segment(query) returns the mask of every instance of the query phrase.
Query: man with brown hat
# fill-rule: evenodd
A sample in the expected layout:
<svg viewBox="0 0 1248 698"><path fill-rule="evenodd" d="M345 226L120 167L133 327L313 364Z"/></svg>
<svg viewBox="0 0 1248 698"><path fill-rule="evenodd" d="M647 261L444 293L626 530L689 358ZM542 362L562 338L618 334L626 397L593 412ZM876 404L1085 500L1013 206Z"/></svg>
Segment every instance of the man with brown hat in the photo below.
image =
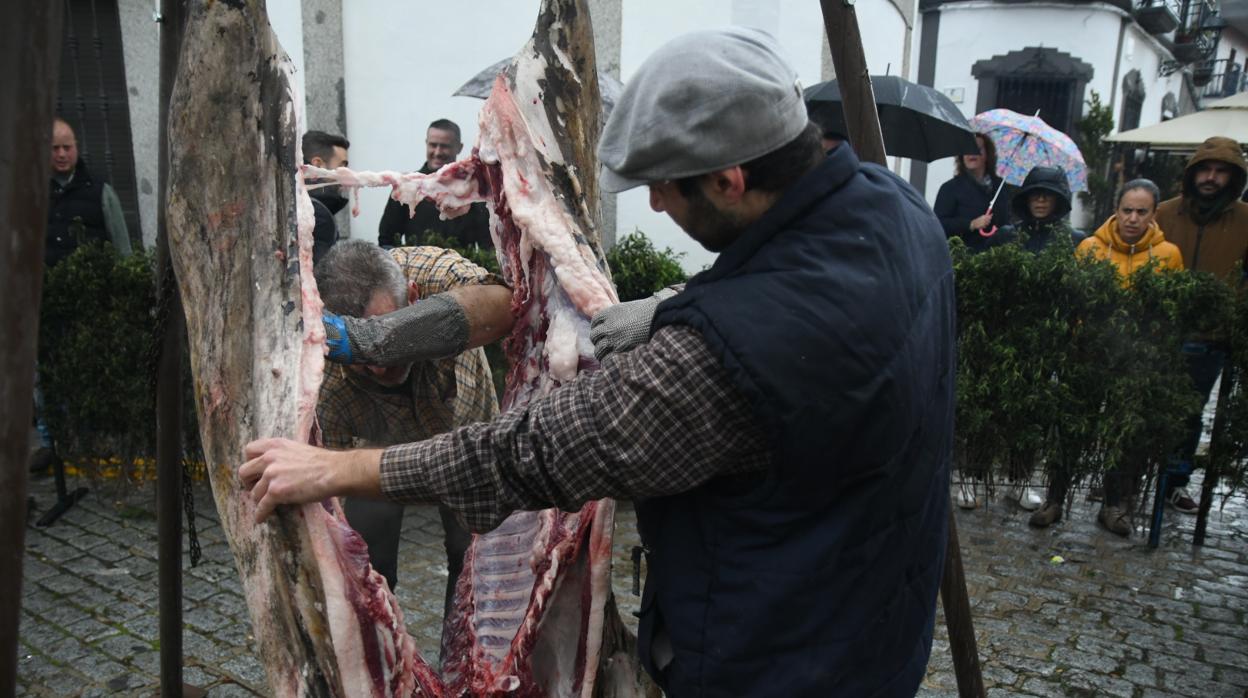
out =
<svg viewBox="0 0 1248 698"><path fill-rule="evenodd" d="M1248 180L1248 167L1239 144L1230 138L1212 136L1198 147L1185 168L1181 195L1159 204L1156 220L1168 240L1179 247L1188 269L1212 273L1242 286L1244 275L1235 273L1248 254L1248 204L1239 200ZM1194 385L1207 401L1224 363L1225 345L1203 338L1185 343L1183 349ZM1180 475L1171 479L1172 488L1165 498L1175 508L1185 513L1196 513L1198 506L1186 491L1187 475ZM1198 413L1189 421L1189 432L1180 450L1180 458L1191 463L1201 432L1201 419Z"/></svg>

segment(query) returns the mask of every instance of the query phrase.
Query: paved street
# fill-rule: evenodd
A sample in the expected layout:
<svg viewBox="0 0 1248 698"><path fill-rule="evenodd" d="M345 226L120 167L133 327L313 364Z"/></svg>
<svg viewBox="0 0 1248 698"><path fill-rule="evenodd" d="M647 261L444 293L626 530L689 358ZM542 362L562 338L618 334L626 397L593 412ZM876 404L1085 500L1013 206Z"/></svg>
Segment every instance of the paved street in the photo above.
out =
<svg viewBox="0 0 1248 698"><path fill-rule="evenodd" d="M985 679L992 695L1073 696L1245 696L1248 684L1248 505L1238 496L1213 513L1206 547L1194 550L1189 543L1195 518L1168 511L1162 548L1150 552L1143 529L1125 541L1095 526L1096 505L1079 500L1069 520L1046 531L1033 530L1013 503L995 502L957 517ZM105 483L49 529L27 528L18 695L45 696L151 696L159 684L156 536L150 488L117 501ZM197 522L205 559L185 576L185 680L208 690L211 697L269 695L263 673L250 648L249 624L231 558L218 525L206 485L197 485ZM409 629L425 656L436 656L445 571L438 515L433 507L411 507L406 517L399 594ZM620 507L615 548L615 590L629 622L636 607L630 553L637 540L631 508ZM923 696L955 696L957 691L941 618ZM32 479L31 492L38 504L31 521L54 500L50 477Z"/></svg>

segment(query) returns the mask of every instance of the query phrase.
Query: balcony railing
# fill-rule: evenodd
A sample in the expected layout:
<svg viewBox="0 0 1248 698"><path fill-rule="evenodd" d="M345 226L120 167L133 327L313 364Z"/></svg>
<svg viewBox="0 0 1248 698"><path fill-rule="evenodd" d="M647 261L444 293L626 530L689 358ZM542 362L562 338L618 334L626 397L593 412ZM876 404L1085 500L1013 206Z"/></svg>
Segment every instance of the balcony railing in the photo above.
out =
<svg viewBox="0 0 1248 698"><path fill-rule="evenodd" d="M1211 61L1206 61L1193 66L1192 71L1193 85L1198 88L1197 97L1202 100L1211 100L1234 95L1248 88L1245 77L1245 73L1242 66L1227 59L1218 59Z"/></svg>

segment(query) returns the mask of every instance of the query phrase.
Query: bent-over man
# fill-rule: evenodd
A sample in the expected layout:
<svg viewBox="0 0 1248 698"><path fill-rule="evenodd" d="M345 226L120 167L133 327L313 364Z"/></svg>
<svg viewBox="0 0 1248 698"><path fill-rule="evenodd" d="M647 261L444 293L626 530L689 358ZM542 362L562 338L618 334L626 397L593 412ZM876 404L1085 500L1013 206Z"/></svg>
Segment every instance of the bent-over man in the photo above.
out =
<svg viewBox="0 0 1248 698"><path fill-rule="evenodd" d="M483 349L478 347L457 352L458 345L427 352L428 358L393 366L328 364L318 403L318 419L325 447L336 448L380 447L421 440L456 427L492 419L499 411L491 373ZM497 278L451 251L432 247L398 248L388 252L372 243L350 239L332 247L316 269L317 283L327 312L364 318L383 315L414 305L445 306L457 305L454 294L495 305L499 334L508 328L510 293ZM392 502L349 497L344 500L345 516L367 543L372 566L384 576L392 589L397 583L398 552L404 505ZM449 606L471 537L447 507L440 507L448 569L445 608ZM441 324L454 325L457 321L448 315ZM438 316L435 310L425 318L432 324Z"/></svg>

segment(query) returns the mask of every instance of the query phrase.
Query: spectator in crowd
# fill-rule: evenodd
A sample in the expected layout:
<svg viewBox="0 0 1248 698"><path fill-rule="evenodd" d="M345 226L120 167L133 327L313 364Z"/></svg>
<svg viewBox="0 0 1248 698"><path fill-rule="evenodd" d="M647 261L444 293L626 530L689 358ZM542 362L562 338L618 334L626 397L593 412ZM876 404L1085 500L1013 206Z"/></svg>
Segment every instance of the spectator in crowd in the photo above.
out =
<svg viewBox="0 0 1248 698"><path fill-rule="evenodd" d="M131 245L121 203L116 193L109 184L91 173L83 159L79 156L75 132L68 122L59 117L54 119L51 156L52 168L51 193L45 254L45 266L52 267L68 256L81 244L90 240L111 242L124 257L131 253Z"/></svg>
<svg viewBox="0 0 1248 698"><path fill-rule="evenodd" d="M435 204L428 200L420 201L413 212L407 205L391 199L387 203L379 224L378 243L384 247L409 246L426 244L426 239L431 232L464 248L476 246L492 249L493 243L489 228L489 215L484 203L473 203L468 212L455 218L444 220ZM419 171L428 174L456 160L463 147L459 125L447 119L437 119L428 126L426 138L426 161Z"/></svg>
<svg viewBox="0 0 1248 698"><path fill-rule="evenodd" d="M1248 203L1239 200L1248 179L1248 168L1238 143L1230 138L1212 137L1201 144L1188 162L1183 177L1181 195L1159 205L1157 219L1169 240L1178 246L1190 269L1212 273L1240 287L1244 277L1239 265L1248 257ZM1206 404L1227 356L1225 343L1209 337L1198 337L1184 343L1183 349L1192 381ZM1177 510L1188 514L1197 512L1198 506L1186 488L1188 475L1171 476L1166 501ZM1199 413L1190 417L1188 435L1179 451L1178 458L1190 464L1195 454L1203 424Z"/></svg>
<svg viewBox="0 0 1248 698"><path fill-rule="evenodd" d="M313 205L315 218L313 258L315 264L319 264L324 255L339 238L339 234L334 216L345 207L348 201L337 184L310 189L309 194ZM349 165L348 157L349 141L342 136L314 130L305 133L302 140L303 163L330 170ZM315 184L317 180L309 179L307 184Z"/></svg>
<svg viewBox="0 0 1248 698"><path fill-rule="evenodd" d="M477 348L456 347L430 353L429 358L395 366L327 364L318 405L318 418L324 445L331 448L382 447L425 439L457 427L492 419L498 412L496 393L483 349ZM425 329L454 325L455 306L483 302L495 312L494 333L501 337L510 327L510 292L499 279L451 251L432 247L396 248L388 253L369 241L347 240L331 248L316 269L317 283L327 312L367 318L415 305L410 311L427 315ZM365 538L372 566L385 577L392 589L397 584L398 548L404 506L392 502L347 497L343 508L349 522ZM440 507L449 574L444 609L448 609L471 537L446 506ZM343 332L335 332L332 317L327 327L330 337L341 337Z"/></svg>
<svg viewBox="0 0 1248 698"><path fill-rule="evenodd" d="M1115 213L1090 237L1084 240L1077 246L1076 253L1080 255L1090 255L1099 260L1108 260L1115 264L1125 286L1129 284L1132 273L1152 262L1159 268L1184 269L1183 256L1176 244L1167 241L1162 229L1156 221L1160 192L1156 184L1146 179L1136 179L1126 183L1118 194Z"/></svg>
<svg viewBox="0 0 1248 698"><path fill-rule="evenodd" d="M1129 284L1131 274L1153 261L1157 270L1165 268L1183 269L1182 257L1177 247L1165 240L1163 232L1154 219L1160 196L1157 186L1149 180L1137 179L1126 183L1118 194L1115 214L1090 237L1082 241L1075 250L1077 255L1087 255L1114 263L1125 285ZM1103 474L1104 499L1096 520L1107 530L1124 538L1131 533L1130 513L1127 504L1142 474L1143 455L1127 452L1121 466ZM1061 519L1063 506L1070 484L1070 474L1066 468L1056 464L1050 471L1050 483L1045 505L1032 516L1028 523L1035 527L1046 527Z"/></svg>
<svg viewBox="0 0 1248 698"><path fill-rule="evenodd" d="M1014 234L1024 238L1023 245L1029 251L1038 252L1052 244L1065 245L1072 249L1087 236L1072 228L1068 220L1071 209L1071 196L1065 173L1057 167L1035 167L1029 172L1022 186L1011 200L1011 209L1014 220Z"/></svg>
<svg viewBox="0 0 1248 698"><path fill-rule="evenodd" d="M1002 202L1009 200L1010 191L1003 191L996 205L989 212L989 206L1002 181L996 174L996 151L992 140L983 134L976 134L979 152L957 156L955 160L956 175L941 186L933 208L949 238L961 237L973 251L982 251L1005 240L985 235L995 227L1002 228L1010 223L1009 210Z"/></svg>
<svg viewBox="0 0 1248 698"><path fill-rule="evenodd" d="M112 243L122 256L129 256L132 250L123 210L117 194L108 183L92 174L78 152L76 133L66 120L58 117L53 120L52 129L50 201L45 247L45 268L51 268L69 256L79 245L94 240ZM34 395L35 405L35 425L39 438L39 447L31 453L28 466L31 472L44 471L56 458L53 440L43 416L44 405L36 374Z"/></svg>
<svg viewBox="0 0 1248 698"><path fill-rule="evenodd" d="M1073 253L1075 245L1086 237L1072 228L1067 219L1071 206L1069 186L1064 172L1058 168L1041 166L1031 169L1020 188L1011 198L1011 211L1015 222L1012 230L999 233L1005 240L1021 239L1026 250L1037 253L1054 244L1064 246ZM1034 492L1029 483L1032 472L1013 472L1009 474L1016 479L1011 481L1006 497L1017 502L1023 510L1032 511L1039 509L1047 501ZM960 501L966 509L965 497L961 497Z"/></svg>

